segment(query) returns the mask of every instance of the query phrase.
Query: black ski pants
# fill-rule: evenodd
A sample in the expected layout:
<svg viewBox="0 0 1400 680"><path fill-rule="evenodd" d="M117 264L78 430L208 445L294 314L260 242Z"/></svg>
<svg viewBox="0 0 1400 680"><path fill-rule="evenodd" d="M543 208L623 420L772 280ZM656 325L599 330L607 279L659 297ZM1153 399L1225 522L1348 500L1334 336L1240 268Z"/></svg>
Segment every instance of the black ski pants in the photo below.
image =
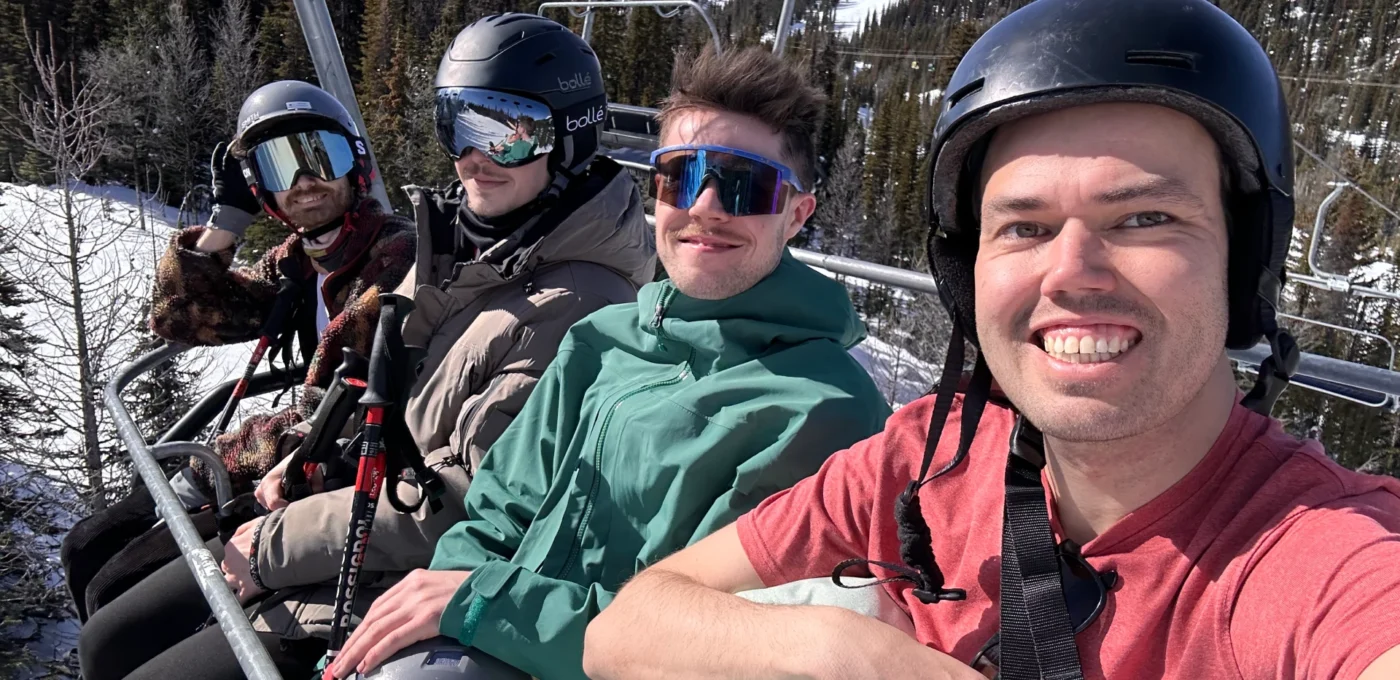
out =
<svg viewBox="0 0 1400 680"><path fill-rule="evenodd" d="M212 614L185 561L179 558L160 569L93 614L80 633L78 649L83 680L151 680L177 678L192 680L242 680L244 676L219 625L205 626ZM258 634L282 676L288 680L308 680L328 646L322 639L285 640L274 634ZM217 559L222 559L222 545L215 539L207 543Z"/></svg>

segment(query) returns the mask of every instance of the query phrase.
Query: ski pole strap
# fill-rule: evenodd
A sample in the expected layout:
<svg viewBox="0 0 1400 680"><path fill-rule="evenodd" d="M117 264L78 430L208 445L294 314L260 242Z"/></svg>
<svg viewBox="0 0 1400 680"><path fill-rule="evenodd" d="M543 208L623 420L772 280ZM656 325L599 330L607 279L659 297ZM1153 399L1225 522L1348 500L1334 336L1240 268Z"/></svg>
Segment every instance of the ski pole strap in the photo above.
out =
<svg viewBox="0 0 1400 680"><path fill-rule="evenodd" d="M1002 546L1001 583L1000 680L1079 680L1083 678L1072 622L1065 599L1054 538L1051 529L1041 476L1045 460L1042 434L1022 416L1017 415L1005 477L1006 497Z"/></svg>

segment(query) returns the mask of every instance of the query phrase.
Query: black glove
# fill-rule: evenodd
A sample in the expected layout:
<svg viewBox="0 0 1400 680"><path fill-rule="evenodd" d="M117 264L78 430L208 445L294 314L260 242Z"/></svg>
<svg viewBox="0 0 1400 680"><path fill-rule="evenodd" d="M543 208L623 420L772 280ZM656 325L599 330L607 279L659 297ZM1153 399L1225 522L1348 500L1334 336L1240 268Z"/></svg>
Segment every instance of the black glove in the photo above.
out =
<svg viewBox="0 0 1400 680"><path fill-rule="evenodd" d="M212 197L215 207L209 223L213 227L231 232L240 238L262 209L260 202L253 194L244 177L240 162L227 152L229 146L221 141L215 148L210 162Z"/></svg>

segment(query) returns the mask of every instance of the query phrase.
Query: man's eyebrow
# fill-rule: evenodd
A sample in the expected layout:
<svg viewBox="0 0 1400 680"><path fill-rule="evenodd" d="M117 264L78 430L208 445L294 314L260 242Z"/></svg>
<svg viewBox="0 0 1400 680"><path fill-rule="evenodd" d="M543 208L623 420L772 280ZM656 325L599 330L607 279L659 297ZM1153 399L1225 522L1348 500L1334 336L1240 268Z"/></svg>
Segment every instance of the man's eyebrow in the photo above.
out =
<svg viewBox="0 0 1400 680"><path fill-rule="evenodd" d="M1145 198L1151 198L1198 206L1204 205L1202 199L1183 181L1174 177L1158 176L1143 181L1118 187L1096 194L1093 199L1100 204L1117 204Z"/></svg>
<svg viewBox="0 0 1400 680"><path fill-rule="evenodd" d="M1010 214L1043 210L1048 207L1048 203L1040 198L1032 196L1007 196L993 198L984 202L982 208L984 214Z"/></svg>

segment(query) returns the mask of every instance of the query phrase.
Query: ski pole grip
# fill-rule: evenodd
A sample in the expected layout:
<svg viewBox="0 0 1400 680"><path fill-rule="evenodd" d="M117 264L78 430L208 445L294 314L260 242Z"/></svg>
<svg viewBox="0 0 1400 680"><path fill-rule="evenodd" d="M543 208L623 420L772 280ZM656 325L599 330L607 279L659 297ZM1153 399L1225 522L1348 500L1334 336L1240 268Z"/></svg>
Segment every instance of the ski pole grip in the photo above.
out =
<svg viewBox="0 0 1400 680"><path fill-rule="evenodd" d="M399 338L400 328L399 306L408 300L402 296L391 294L381 294L379 298L380 306L378 323L372 346L367 379L367 387L359 403L367 407L387 407L393 403L392 378L391 374L394 346L394 339Z"/></svg>

